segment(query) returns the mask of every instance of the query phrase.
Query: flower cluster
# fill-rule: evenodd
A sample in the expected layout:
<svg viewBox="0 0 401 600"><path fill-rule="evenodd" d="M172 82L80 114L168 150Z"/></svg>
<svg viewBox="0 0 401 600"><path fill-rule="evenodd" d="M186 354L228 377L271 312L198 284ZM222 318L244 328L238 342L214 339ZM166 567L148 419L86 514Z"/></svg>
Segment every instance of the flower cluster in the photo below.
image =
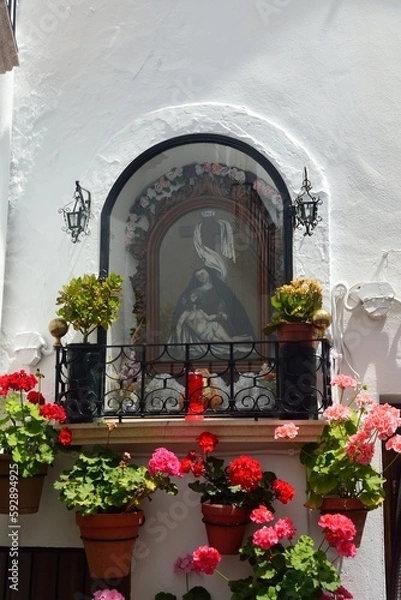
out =
<svg viewBox="0 0 401 600"><path fill-rule="evenodd" d="M2 401L0 405L0 447L4 453L8 454L12 457L12 461L18 465L20 477L28 477L36 475L44 465L53 463L56 452L63 446L71 445L72 434L69 428L65 427L60 428L56 427L66 421L66 414L63 408L54 404L47 404L40 390L40 382L43 375L38 371L36 376L23 370L17 372L0 376L0 397ZM38 384L39 390L34 389Z"/></svg>
<svg viewBox="0 0 401 600"><path fill-rule="evenodd" d="M300 455L301 462L306 466L308 473L307 487L308 499L306 506L310 508L319 508L325 495L331 495L359 499L369 510L378 506L384 501L384 478L372 465L377 440L385 442L386 449L401 453L401 436L395 432L401 425L400 410L385 404L381 405L376 403L373 398L366 393L366 385L359 386L354 378L341 374L333 377L332 384L339 392L339 403L329 407L324 411L323 416L327 422L318 441L304 445ZM285 438L294 439L297 434L297 427L291 422L276 428L275 439ZM351 396L344 398L345 390L351 390Z"/></svg>
<svg viewBox="0 0 401 600"><path fill-rule="evenodd" d="M105 589L103 590L99 590L95 592L93 596L93 600L125 600L124 596L119 592L115 589Z"/></svg>
<svg viewBox="0 0 401 600"><path fill-rule="evenodd" d="M275 293L271 298L271 303L274 309L270 322L265 326L263 330L265 334L269 335L275 331L278 326L284 323L307 323L312 324L314 315L318 310L322 308L322 288L318 282L314 279L306 278L293 279L290 283L276 288Z"/></svg>
<svg viewBox="0 0 401 600"><path fill-rule="evenodd" d="M171 452L164 448L159 448L154 451L147 466L139 466L131 463L131 456L129 452L118 453L113 451L108 447L110 434L116 428L116 423L107 423L108 433L107 446L94 446L92 450L85 451L80 454L71 468L61 473L58 480L54 484L54 488L59 491L59 497L66 505L69 510L78 508L82 515L87 515L110 512L120 513L138 510L140 503L144 498L148 498L159 489L174 495L178 492L177 486L171 481L171 477L182 477L180 460Z"/></svg>
<svg viewBox="0 0 401 600"><path fill-rule="evenodd" d="M253 569L254 575L245 579L229 582L230 590L239 597L244 590L253 590L255 596L248 597L267 597L272 600L283 600L291 596L300 600L321 600L325 598L339 598L338 592L341 588L348 594L347 598L352 598L351 594L342 587L338 573L327 554L334 549L338 556L353 557L357 552L352 540L355 535L355 528L351 520L339 514L321 516L318 523L323 533L323 541L317 549L313 540L308 535L301 535L295 543L292 541L296 533L295 526L290 518L278 519L274 525L264 525L257 530L240 550L240 560L248 560ZM268 511L257 509L250 515L253 521L259 523L271 523L275 517Z"/></svg>
<svg viewBox="0 0 401 600"><path fill-rule="evenodd" d="M158 472L168 476L174 476L181 477L183 476L181 467L181 463L177 456L172 452L162 447L155 450L148 464L148 468L150 475L155 476Z"/></svg>
<svg viewBox="0 0 401 600"><path fill-rule="evenodd" d="M30 392L36 386L38 382L37 378L33 375L22 370L21 371L3 375L0 378L0 395L5 396L11 391L19 391Z"/></svg>
<svg viewBox="0 0 401 600"><path fill-rule="evenodd" d="M228 468L228 475L231 486L239 486L243 491L248 492L254 491L258 488L259 484L263 477L263 473L260 462L247 455L241 455L229 463Z"/></svg>
<svg viewBox="0 0 401 600"><path fill-rule="evenodd" d="M352 540L355 535L355 528L351 520L341 514L323 515L318 523L322 529L323 541L316 550L314 541L308 535L301 535L294 544L292 540L297 532L291 518L278 519L274 525L265 525L274 521L274 514L265 507L257 507L251 514L251 519L262 526L247 541L240 551L240 559L249 561L254 574L244 579L230 580L217 569L222 555L214 548L203 545L192 553L177 559L174 564L174 572L183 571L187 574L193 572L207 574L217 574L227 581L233 598L269 598L269 600L286 600L291 597L300 600L350 600L354 597L342 585L337 571L328 556L329 551L335 551L338 556L349 557L355 556L356 550Z"/></svg>
<svg viewBox="0 0 401 600"><path fill-rule="evenodd" d="M215 504L228 504L255 508L262 504L269 507L274 499L286 504L294 497L294 489L289 483L277 479L274 473L267 471L263 471L259 461L248 455L243 454L233 459L229 464L225 465L224 460L211 455L218 443L218 438L210 432L203 432L196 438L201 454L191 451L181 460L181 469L183 473L192 473L196 480L188 484L190 488L201 494L201 502L207 502Z"/></svg>
<svg viewBox="0 0 401 600"><path fill-rule="evenodd" d="M196 551L183 557L179 557L174 564L174 572L182 570L186 573L193 571L200 574L213 574L221 560L221 555L216 548L203 545L199 547Z"/></svg>

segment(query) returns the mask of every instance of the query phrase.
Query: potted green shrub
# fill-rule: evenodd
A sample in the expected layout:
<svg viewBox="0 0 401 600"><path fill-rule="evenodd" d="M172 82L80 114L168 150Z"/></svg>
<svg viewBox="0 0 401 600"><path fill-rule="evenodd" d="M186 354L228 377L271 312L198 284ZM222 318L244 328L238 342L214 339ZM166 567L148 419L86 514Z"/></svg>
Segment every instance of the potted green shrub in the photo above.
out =
<svg viewBox="0 0 401 600"><path fill-rule="evenodd" d="M271 303L274 309L270 322L265 325L263 332L268 335L277 330L288 336L290 330L295 327L284 327L289 324L305 324L313 331L313 322L314 316L322 307L323 299L321 286L315 279L307 278L298 278L292 280L289 284L285 284L277 288L271 299ZM304 335L307 328L300 328Z"/></svg>
<svg viewBox="0 0 401 600"><path fill-rule="evenodd" d="M144 519L141 502L160 489L170 494L177 494L177 488L171 477L181 477L181 466L178 458L164 447L155 450L147 466L139 466L131 463L131 455L127 452L115 452L107 446L99 445L90 450L81 452L71 468L62 472L54 486L59 493L59 499L64 502L68 510L77 509L76 521L80 529L89 566L92 577L106 579L118 579L127 575L130 570L132 550L139 526L143 523ZM109 424L109 433L114 425Z"/></svg>
<svg viewBox="0 0 401 600"><path fill-rule="evenodd" d="M307 278L298 278L277 288L271 299L271 303L274 309L271 320L263 329L265 334L277 333L279 358L278 381L279 398L276 404L282 418L292 418L296 419L317 418L316 363L315 340L318 336L317 328L323 329L330 324L330 315L322 309L323 295L321 286L315 279Z"/></svg>
<svg viewBox="0 0 401 600"><path fill-rule="evenodd" d="M106 330L117 318L121 303L121 297L123 278L119 275L113 272L103 278L97 278L95 274L87 274L73 279L60 290L55 303L61 307L55 312L77 331L83 335L83 343L87 343L90 334L100 327Z"/></svg>
<svg viewBox="0 0 401 600"><path fill-rule="evenodd" d="M123 278L119 275L113 272L103 278L97 278L95 274L86 274L73 279L60 290L55 302L58 306L57 315L62 318L77 331L81 333L83 338L81 343L68 344L65 357L67 368L68 389L64 400L69 421L74 422L92 420L97 407L101 406L103 395L103 390L105 359L104 348L88 343L90 335L100 328L106 331L117 318L122 301L121 297Z"/></svg>

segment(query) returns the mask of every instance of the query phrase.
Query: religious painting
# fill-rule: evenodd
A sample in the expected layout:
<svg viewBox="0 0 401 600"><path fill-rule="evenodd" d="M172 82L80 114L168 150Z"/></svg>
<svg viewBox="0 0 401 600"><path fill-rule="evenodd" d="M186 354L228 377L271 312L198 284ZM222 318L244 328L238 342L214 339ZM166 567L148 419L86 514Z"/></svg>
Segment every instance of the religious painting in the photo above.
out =
<svg viewBox="0 0 401 600"><path fill-rule="evenodd" d="M177 219L163 239L160 249L160 327L161 339L167 339L171 343L232 342L254 341L257 328L257 264L256 246L252 241L252 233L245 223L240 223L233 214L224 209L194 210Z"/></svg>
<svg viewBox="0 0 401 600"><path fill-rule="evenodd" d="M131 281L136 301L134 308L136 319L144 324L142 334L147 343L176 344L189 344L201 354L205 345L213 344L213 356L227 359L227 343L235 341L235 348L245 353L253 341L262 339L262 328L268 317L268 297L276 281L277 221L274 210L268 210L261 194L269 194L271 207L278 206L281 199L275 189L250 174L221 165L188 165L178 170L168 173L136 200L127 219L126 244L136 261Z"/></svg>

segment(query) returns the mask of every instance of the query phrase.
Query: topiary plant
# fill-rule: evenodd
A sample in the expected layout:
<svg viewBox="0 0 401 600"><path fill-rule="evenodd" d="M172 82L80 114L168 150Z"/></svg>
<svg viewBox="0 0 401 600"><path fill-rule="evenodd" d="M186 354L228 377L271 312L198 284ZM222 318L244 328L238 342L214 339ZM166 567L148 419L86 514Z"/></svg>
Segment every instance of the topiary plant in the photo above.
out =
<svg viewBox="0 0 401 600"><path fill-rule="evenodd" d="M105 330L116 320L121 303L121 297L123 278L119 275L113 272L103 278L97 278L95 274L87 274L73 279L60 290L55 303L61 307L55 312L77 331L82 332L84 344L88 341L88 336L100 326Z"/></svg>

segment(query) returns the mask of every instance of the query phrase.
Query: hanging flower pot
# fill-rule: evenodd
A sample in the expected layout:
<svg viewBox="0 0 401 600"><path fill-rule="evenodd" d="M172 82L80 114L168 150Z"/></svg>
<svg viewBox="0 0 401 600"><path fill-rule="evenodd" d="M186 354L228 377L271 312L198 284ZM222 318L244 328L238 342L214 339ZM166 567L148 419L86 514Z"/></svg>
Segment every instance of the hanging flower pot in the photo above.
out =
<svg viewBox="0 0 401 600"><path fill-rule="evenodd" d="M12 467L13 462L10 456L4 454L0 456L0 514L9 514L9 511L18 510L18 514L33 514L38 512L45 477L48 469L48 465L43 465L39 473L31 477L22 478L18 476L18 471ZM10 493L17 495L14 499ZM10 501L15 499L15 503Z"/></svg>
<svg viewBox="0 0 401 600"><path fill-rule="evenodd" d="M119 579L129 574L131 567L132 554L139 527L144 523L143 511L139 510L136 512L99 514L84 516L76 512L76 521L80 529L90 573L92 578L101 579Z"/></svg>
<svg viewBox="0 0 401 600"><path fill-rule="evenodd" d="M205 525L208 539L209 546L216 548L222 555L230 555L237 554L242 544L245 533L246 527L250 521L251 508L243 507L239 507L231 505L226 505L202 503L201 506L203 517L203 521Z"/></svg>
<svg viewBox="0 0 401 600"><path fill-rule="evenodd" d="M353 542L357 548L359 548L361 541L368 510L359 498L353 498L329 497L323 497L323 501L320 510L320 514L334 514L339 513L344 515L351 519L356 529L356 534Z"/></svg>

